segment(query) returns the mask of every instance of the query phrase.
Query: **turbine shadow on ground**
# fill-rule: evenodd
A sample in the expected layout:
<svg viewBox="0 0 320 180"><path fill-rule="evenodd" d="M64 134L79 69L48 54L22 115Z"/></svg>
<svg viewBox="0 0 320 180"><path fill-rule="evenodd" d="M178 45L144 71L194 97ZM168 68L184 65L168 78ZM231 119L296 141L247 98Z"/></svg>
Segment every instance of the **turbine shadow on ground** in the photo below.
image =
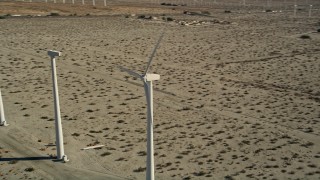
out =
<svg viewBox="0 0 320 180"><path fill-rule="evenodd" d="M15 158L0 158L0 162L5 161L30 161L45 160L52 160L57 158L55 157L17 157Z"/></svg>

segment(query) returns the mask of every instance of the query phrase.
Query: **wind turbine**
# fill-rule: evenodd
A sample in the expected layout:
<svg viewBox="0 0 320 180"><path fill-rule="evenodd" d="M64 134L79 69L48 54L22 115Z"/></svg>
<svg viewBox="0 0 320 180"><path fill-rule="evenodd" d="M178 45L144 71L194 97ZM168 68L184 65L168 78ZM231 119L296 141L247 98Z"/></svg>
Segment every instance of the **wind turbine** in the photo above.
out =
<svg viewBox="0 0 320 180"><path fill-rule="evenodd" d="M152 81L158 80L160 79L160 75L156 74L149 74L148 71L149 69L154 56L164 35L164 31L163 31L158 40L149 58L149 59L145 72L141 75L128 69L121 67L120 68L121 70L126 72L131 75L140 79L143 83L146 96L147 106L147 154L146 179L149 180L154 180L154 158L153 137L153 94Z"/></svg>
<svg viewBox="0 0 320 180"><path fill-rule="evenodd" d="M309 5L309 18L311 18L312 12L312 6L314 5Z"/></svg>
<svg viewBox="0 0 320 180"><path fill-rule="evenodd" d="M8 126L9 124L8 125L5 119L4 110L2 98L1 89L0 90L0 126Z"/></svg>
<svg viewBox="0 0 320 180"><path fill-rule="evenodd" d="M55 57L57 56L61 56L61 52L49 50L48 53L51 59L52 72L53 90L54 99L55 119L55 123L56 137L57 157L58 160L61 160L65 162L69 161L69 160L65 154L64 151L63 136L61 120L60 109L59 101L58 88L56 70L56 64Z"/></svg>

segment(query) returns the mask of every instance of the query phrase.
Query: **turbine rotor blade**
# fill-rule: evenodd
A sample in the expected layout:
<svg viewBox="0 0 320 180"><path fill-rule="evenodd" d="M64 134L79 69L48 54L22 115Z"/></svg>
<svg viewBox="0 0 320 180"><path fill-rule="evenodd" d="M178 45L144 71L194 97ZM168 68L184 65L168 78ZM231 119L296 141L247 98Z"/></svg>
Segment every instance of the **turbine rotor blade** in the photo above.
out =
<svg viewBox="0 0 320 180"><path fill-rule="evenodd" d="M121 67L119 67L121 71L124 71L133 76L141 79L143 77L141 75L135 72L125 68Z"/></svg>
<svg viewBox="0 0 320 180"><path fill-rule="evenodd" d="M160 36L153 50L151 55L150 55L147 67L145 71L144 76L146 75L150 67L152 60L153 59L157 49L158 49L160 43L164 35L164 31L163 31Z"/></svg>

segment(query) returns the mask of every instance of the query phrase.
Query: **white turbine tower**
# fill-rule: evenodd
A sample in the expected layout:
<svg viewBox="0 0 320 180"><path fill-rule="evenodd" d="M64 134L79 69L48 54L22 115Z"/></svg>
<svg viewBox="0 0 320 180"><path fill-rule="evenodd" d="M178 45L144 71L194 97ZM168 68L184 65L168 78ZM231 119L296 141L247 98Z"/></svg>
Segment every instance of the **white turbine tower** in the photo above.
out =
<svg viewBox="0 0 320 180"><path fill-rule="evenodd" d="M312 13L312 9L313 5L309 5L309 18L311 18Z"/></svg>
<svg viewBox="0 0 320 180"><path fill-rule="evenodd" d="M0 126L7 126L10 124L7 124L6 120L5 120L4 109L2 97L1 90L0 88Z"/></svg>
<svg viewBox="0 0 320 180"><path fill-rule="evenodd" d="M65 162L69 161L67 157L64 152L63 136L61 120L60 109L59 101L58 88L56 70L56 66L55 57L57 56L61 56L61 53L57 51L55 51L49 50L48 53L51 59L52 72L53 90L54 99L55 119L55 123L56 137L57 157L58 160L61 160Z"/></svg>
<svg viewBox="0 0 320 180"><path fill-rule="evenodd" d="M148 71L150 67L153 58L156 52L163 37L164 33L163 31L156 45L153 50L148 62L145 72L141 75L137 73L127 69L120 67L121 70L126 72L131 75L138 78L143 82L146 96L147 106L147 154L146 179L149 180L154 180L154 158L153 137L153 94L152 81L160 79L160 75L156 74L149 74Z"/></svg>

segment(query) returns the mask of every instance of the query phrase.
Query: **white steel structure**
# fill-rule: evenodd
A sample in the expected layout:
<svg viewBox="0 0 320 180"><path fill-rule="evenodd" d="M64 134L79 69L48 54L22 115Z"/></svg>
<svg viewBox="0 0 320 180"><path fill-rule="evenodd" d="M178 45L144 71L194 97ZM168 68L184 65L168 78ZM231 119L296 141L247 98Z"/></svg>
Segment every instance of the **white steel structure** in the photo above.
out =
<svg viewBox="0 0 320 180"><path fill-rule="evenodd" d="M55 118L55 122L56 138L57 158L59 160L61 160L65 162L69 161L67 157L64 152L63 136L61 120L60 109L58 92L58 88L56 70L56 66L55 57L57 56L61 56L61 53L57 51L55 51L49 50L48 53L51 59L52 72L53 90L54 100Z"/></svg>
<svg viewBox="0 0 320 180"><path fill-rule="evenodd" d="M9 124L8 125L5 119L4 108L2 97L1 90L0 88L0 90L0 126L8 126Z"/></svg>
<svg viewBox="0 0 320 180"><path fill-rule="evenodd" d="M149 180L154 180L154 157L153 136L153 94L152 81L158 80L160 79L160 75L156 74L149 74L148 71L150 67L152 60L159 45L163 37L164 33L162 33L156 45L153 50L148 62L145 72L141 75L137 73L127 69L120 67L121 70L126 72L131 75L138 78L144 83L144 87L146 96L147 106L147 154L146 179Z"/></svg>
<svg viewBox="0 0 320 180"><path fill-rule="evenodd" d="M312 6L314 5L310 5L309 8L309 18L311 18L312 14Z"/></svg>

